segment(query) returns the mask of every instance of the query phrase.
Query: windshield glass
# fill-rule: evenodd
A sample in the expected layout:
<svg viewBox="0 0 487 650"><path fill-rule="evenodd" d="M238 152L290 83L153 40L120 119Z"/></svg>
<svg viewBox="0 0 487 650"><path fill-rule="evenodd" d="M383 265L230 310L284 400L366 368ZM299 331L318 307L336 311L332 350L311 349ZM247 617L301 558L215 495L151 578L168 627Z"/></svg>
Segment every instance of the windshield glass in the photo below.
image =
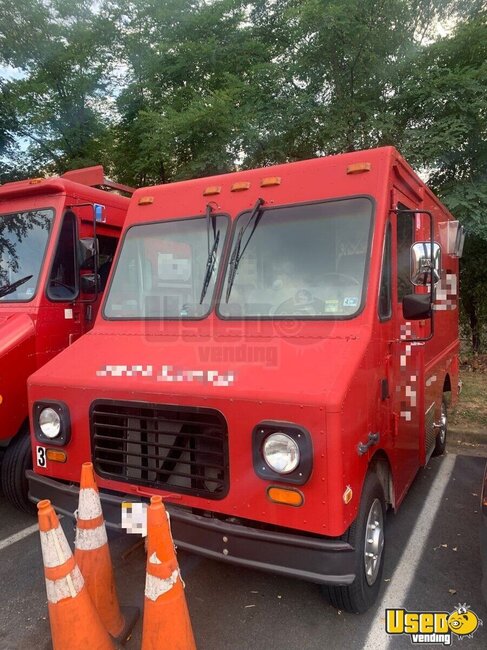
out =
<svg viewBox="0 0 487 650"><path fill-rule="evenodd" d="M332 318L351 317L361 309L365 273L368 256L373 206L369 199L360 197L314 204L265 210L241 258L227 302L228 268L218 312L225 318L267 317L271 318L302 317ZM249 220L249 212L239 217L235 233Z"/></svg>
<svg viewBox="0 0 487 650"><path fill-rule="evenodd" d="M146 318L162 319L167 318L195 318L205 316L209 310L223 250L228 221L227 216L217 215L209 221L204 217L181 219L133 226L127 231L104 307L104 316L110 319L125 318L131 319Z"/></svg>
<svg viewBox="0 0 487 650"><path fill-rule="evenodd" d="M23 302L31 300L35 294L41 267L54 215L54 210L41 209L2 215L0 215L0 302Z"/></svg>

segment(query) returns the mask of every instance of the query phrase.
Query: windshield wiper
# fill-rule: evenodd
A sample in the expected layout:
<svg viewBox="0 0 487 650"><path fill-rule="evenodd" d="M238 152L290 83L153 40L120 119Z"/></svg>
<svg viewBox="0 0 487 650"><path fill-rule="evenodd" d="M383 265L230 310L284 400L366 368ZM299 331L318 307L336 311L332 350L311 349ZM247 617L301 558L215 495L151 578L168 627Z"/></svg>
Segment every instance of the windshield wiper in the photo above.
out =
<svg viewBox="0 0 487 650"><path fill-rule="evenodd" d="M206 215L207 221L208 255L206 265L206 270L199 304L202 304L206 294L216 264L218 245L219 247L220 231L216 232L216 224L215 215L212 214L212 208L210 203L208 203ZM210 248L210 230L212 226L213 232L213 244Z"/></svg>
<svg viewBox="0 0 487 650"><path fill-rule="evenodd" d="M28 275L10 284L3 285L0 289L0 298L13 292L20 286L29 280L34 276L32 275Z"/></svg>
<svg viewBox="0 0 487 650"><path fill-rule="evenodd" d="M230 258L230 267L226 293L226 302L228 303L238 268L239 264L256 229L262 215L262 206L264 202L263 198L259 198L254 206L246 225L242 226L238 234L237 239ZM252 229L247 238L243 249L241 250L243 237L247 229L252 222L253 224Z"/></svg>

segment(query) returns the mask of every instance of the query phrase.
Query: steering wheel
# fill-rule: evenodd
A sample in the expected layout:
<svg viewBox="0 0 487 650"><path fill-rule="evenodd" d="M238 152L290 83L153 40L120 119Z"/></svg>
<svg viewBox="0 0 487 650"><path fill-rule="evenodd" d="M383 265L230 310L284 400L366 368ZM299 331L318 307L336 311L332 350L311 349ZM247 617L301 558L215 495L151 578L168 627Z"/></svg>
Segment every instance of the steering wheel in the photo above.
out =
<svg viewBox="0 0 487 650"><path fill-rule="evenodd" d="M322 276L321 277L323 278L329 276L336 278L341 278L345 279L348 283L353 284L359 287L361 283L355 277L347 275L347 274L335 272L329 272L331 273L326 273Z"/></svg>
<svg viewBox="0 0 487 650"><path fill-rule="evenodd" d="M73 287L71 287L59 280L55 279L51 279L50 282L50 284L62 286L64 288L70 291L71 292L73 291Z"/></svg>
<svg viewBox="0 0 487 650"><path fill-rule="evenodd" d="M298 289L293 297L280 303L275 311L275 315L287 315L291 316L298 315L309 315L311 316L323 314L325 305L323 301L314 296L308 289Z"/></svg>

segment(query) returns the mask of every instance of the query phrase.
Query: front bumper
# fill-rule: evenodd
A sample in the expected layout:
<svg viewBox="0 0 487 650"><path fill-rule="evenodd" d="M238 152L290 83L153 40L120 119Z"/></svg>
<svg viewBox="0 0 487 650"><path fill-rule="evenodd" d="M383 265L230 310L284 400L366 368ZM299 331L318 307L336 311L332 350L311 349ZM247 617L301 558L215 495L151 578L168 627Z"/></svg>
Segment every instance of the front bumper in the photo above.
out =
<svg viewBox="0 0 487 650"><path fill-rule="evenodd" d="M322 584L337 585L348 585L354 581L354 549L347 543L341 540L268 530L195 514L189 510L170 504L165 504L171 518L172 535L179 548L213 559L221 560L237 565ZM75 484L66 484L28 471L29 499L34 502L49 498L59 513L73 517L78 505L79 486ZM100 496L106 523L108 527L121 529L121 505L123 501L134 501L135 496L101 492Z"/></svg>

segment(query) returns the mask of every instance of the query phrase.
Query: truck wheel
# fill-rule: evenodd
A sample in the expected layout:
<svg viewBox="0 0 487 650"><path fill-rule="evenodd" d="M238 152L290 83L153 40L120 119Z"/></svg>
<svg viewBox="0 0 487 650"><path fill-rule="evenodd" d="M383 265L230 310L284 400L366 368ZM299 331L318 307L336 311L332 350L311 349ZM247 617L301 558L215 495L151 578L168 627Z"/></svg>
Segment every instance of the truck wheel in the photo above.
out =
<svg viewBox="0 0 487 650"><path fill-rule="evenodd" d="M446 447L447 433L447 424L448 420L447 411L447 406L445 398L443 396L441 407L440 422L440 426L436 438L435 447L432 455L435 456L443 455L445 451Z"/></svg>
<svg viewBox="0 0 487 650"><path fill-rule="evenodd" d="M28 428L22 428L21 432L14 438L6 449L2 464L1 473L2 487L5 497L17 508L31 514L35 514L36 509L34 504L28 500L28 482L25 475L26 470L32 469L32 460L30 439Z"/></svg>
<svg viewBox="0 0 487 650"><path fill-rule="evenodd" d="M347 586L322 586L323 593L330 603L338 609L352 613L362 613L369 609L376 600L380 589L384 558L385 502L383 488L375 473L369 472L365 480L359 511L357 517L343 537L345 541L349 542L355 549L355 573L356 577L353 583Z"/></svg>

